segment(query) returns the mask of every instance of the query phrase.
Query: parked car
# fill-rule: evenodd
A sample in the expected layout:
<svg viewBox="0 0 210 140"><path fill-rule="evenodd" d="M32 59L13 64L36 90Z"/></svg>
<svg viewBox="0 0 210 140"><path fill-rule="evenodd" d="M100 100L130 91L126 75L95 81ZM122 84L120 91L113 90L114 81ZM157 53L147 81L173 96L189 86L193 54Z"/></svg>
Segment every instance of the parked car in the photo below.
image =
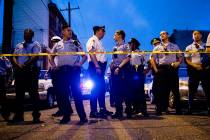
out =
<svg viewBox="0 0 210 140"><path fill-rule="evenodd" d="M179 68L179 85L180 99L182 104L186 104L188 100L188 78L189 80L187 73L187 68ZM204 103L206 100L205 93L203 91L201 84L198 86L198 90L196 94L195 95L194 102L199 102ZM152 93L152 83L153 85L152 79L150 82L146 82L145 85L145 91L148 95L151 103L153 103L154 97ZM169 100L169 107L174 108L175 106L174 94L171 92L170 91Z"/></svg>
<svg viewBox="0 0 210 140"><path fill-rule="evenodd" d="M180 68L179 71L179 87L180 97L181 103L185 104L186 103L188 102L188 91L189 93L188 86L188 80L189 78L187 74L187 68ZM204 103L206 102L206 98L205 94L201 85L201 82L198 87L197 92L194 97L194 102ZM169 107L174 108L175 104L174 98L174 94L171 92L169 96Z"/></svg>
<svg viewBox="0 0 210 140"><path fill-rule="evenodd" d="M51 96L48 95L48 92L47 92L50 87L52 87L52 83L50 78L46 78L45 76L46 70L41 70L40 72L38 84L39 84L38 90L40 99L42 101L46 101L46 102L49 107L53 107L54 106L54 102L53 104L52 102ZM14 99L15 97L15 81L13 80L7 87L7 95L8 99ZM25 98L26 100L30 98L28 92L25 93Z"/></svg>

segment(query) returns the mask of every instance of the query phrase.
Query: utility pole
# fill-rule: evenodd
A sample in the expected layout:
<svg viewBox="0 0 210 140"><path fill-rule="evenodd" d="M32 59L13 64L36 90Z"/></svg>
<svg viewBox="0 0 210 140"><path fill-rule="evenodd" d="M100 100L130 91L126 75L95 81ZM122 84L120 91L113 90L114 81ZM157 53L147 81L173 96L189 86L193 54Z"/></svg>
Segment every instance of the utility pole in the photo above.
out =
<svg viewBox="0 0 210 140"><path fill-rule="evenodd" d="M70 0L69 0L68 4L68 8L64 9L60 9L60 11L68 11L68 20L70 21L68 21L70 28L71 26L71 11L75 10L80 9L79 6L74 8L71 8L70 4Z"/></svg>

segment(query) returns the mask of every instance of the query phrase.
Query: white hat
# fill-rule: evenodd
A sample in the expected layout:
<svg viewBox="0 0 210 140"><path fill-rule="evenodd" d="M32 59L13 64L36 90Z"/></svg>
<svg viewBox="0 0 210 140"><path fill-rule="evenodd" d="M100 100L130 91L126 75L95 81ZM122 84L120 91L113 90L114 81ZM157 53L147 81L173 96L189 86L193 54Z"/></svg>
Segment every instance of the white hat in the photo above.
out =
<svg viewBox="0 0 210 140"><path fill-rule="evenodd" d="M210 48L210 32L209 34L206 42L206 46L209 46Z"/></svg>
<svg viewBox="0 0 210 140"><path fill-rule="evenodd" d="M56 40L60 41L62 39L58 36L53 36L51 39L51 41Z"/></svg>

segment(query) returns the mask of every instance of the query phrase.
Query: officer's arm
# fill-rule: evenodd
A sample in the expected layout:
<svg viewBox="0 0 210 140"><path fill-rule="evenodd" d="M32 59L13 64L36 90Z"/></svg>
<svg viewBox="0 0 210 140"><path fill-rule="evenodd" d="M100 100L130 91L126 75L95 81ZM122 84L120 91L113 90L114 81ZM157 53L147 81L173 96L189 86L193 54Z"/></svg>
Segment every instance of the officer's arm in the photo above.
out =
<svg viewBox="0 0 210 140"><path fill-rule="evenodd" d="M82 56L82 60L79 62L80 64L81 67L85 62L87 60L87 56L85 55L80 55Z"/></svg>
<svg viewBox="0 0 210 140"><path fill-rule="evenodd" d="M126 57L128 58L124 59L118 67L121 68L125 65L130 61L130 57Z"/></svg>
<svg viewBox="0 0 210 140"><path fill-rule="evenodd" d="M56 65L54 60L56 56L57 55L50 55L49 58L49 62L52 67L52 68L56 68ZM56 43L53 47L52 51L48 52L50 53L54 53L57 52L56 49Z"/></svg>
<svg viewBox="0 0 210 140"><path fill-rule="evenodd" d="M27 66L27 65L31 65L32 63L38 59L38 56L32 56L23 64Z"/></svg>
<svg viewBox="0 0 210 140"><path fill-rule="evenodd" d="M100 68L100 67L97 61L96 54L89 54L92 62L93 62L96 68ZM93 48L88 52L95 52Z"/></svg>
<svg viewBox="0 0 210 140"><path fill-rule="evenodd" d="M53 69L54 67L55 69L56 65L54 61L55 56L50 56L49 62Z"/></svg>
<svg viewBox="0 0 210 140"><path fill-rule="evenodd" d="M183 58L183 53L182 55L181 50L178 50L179 54L178 52L177 57L178 57L177 62L179 62L181 65Z"/></svg>
<svg viewBox="0 0 210 140"><path fill-rule="evenodd" d="M19 68L22 68L23 66L17 62L17 58L16 57L12 57L12 61L15 66Z"/></svg>
<svg viewBox="0 0 210 140"><path fill-rule="evenodd" d="M158 72L157 66L155 60L156 59L152 56L150 60L151 66L154 70L156 72Z"/></svg>
<svg viewBox="0 0 210 140"><path fill-rule="evenodd" d="M197 68L195 67L201 67L201 63L200 65L198 64L196 64L192 63L191 58L190 57L186 57L186 59L185 59L187 64L190 66Z"/></svg>
<svg viewBox="0 0 210 140"><path fill-rule="evenodd" d="M30 56L29 59L23 64L27 66L28 65L30 65L35 61L39 59L39 56ZM34 51L31 53L35 54L39 54L41 51L41 47L38 42L36 43L35 44L32 50Z"/></svg>

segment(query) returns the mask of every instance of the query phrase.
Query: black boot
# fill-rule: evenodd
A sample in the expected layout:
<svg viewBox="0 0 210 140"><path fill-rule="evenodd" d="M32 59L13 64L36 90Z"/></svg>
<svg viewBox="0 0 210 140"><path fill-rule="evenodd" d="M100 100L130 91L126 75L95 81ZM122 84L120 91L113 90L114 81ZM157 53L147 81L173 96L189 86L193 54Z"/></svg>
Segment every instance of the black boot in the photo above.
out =
<svg viewBox="0 0 210 140"><path fill-rule="evenodd" d="M15 115L11 121L8 122L11 123L20 123L24 122L24 117L21 115L16 115L15 113Z"/></svg>
<svg viewBox="0 0 210 140"><path fill-rule="evenodd" d="M41 122L40 119L41 113L37 112L33 112L32 114L33 118L33 123L36 124Z"/></svg>
<svg viewBox="0 0 210 140"><path fill-rule="evenodd" d="M70 116L62 116L64 117L60 120L60 124L68 124L66 123L70 122Z"/></svg>
<svg viewBox="0 0 210 140"><path fill-rule="evenodd" d="M10 113L3 113L1 114L3 119L8 122L10 117Z"/></svg>
<svg viewBox="0 0 210 140"><path fill-rule="evenodd" d="M98 117L98 112L90 112L90 116L88 117L93 118L98 118L99 116Z"/></svg>
<svg viewBox="0 0 210 140"><path fill-rule="evenodd" d="M59 110L55 113L51 115L54 117L59 117L63 116L63 113Z"/></svg>
<svg viewBox="0 0 210 140"><path fill-rule="evenodd" d="M117 113L117 112L111 116L113 117L111 118L116 119L122 119L123 118L123 114L121 113Z"/></svg>

